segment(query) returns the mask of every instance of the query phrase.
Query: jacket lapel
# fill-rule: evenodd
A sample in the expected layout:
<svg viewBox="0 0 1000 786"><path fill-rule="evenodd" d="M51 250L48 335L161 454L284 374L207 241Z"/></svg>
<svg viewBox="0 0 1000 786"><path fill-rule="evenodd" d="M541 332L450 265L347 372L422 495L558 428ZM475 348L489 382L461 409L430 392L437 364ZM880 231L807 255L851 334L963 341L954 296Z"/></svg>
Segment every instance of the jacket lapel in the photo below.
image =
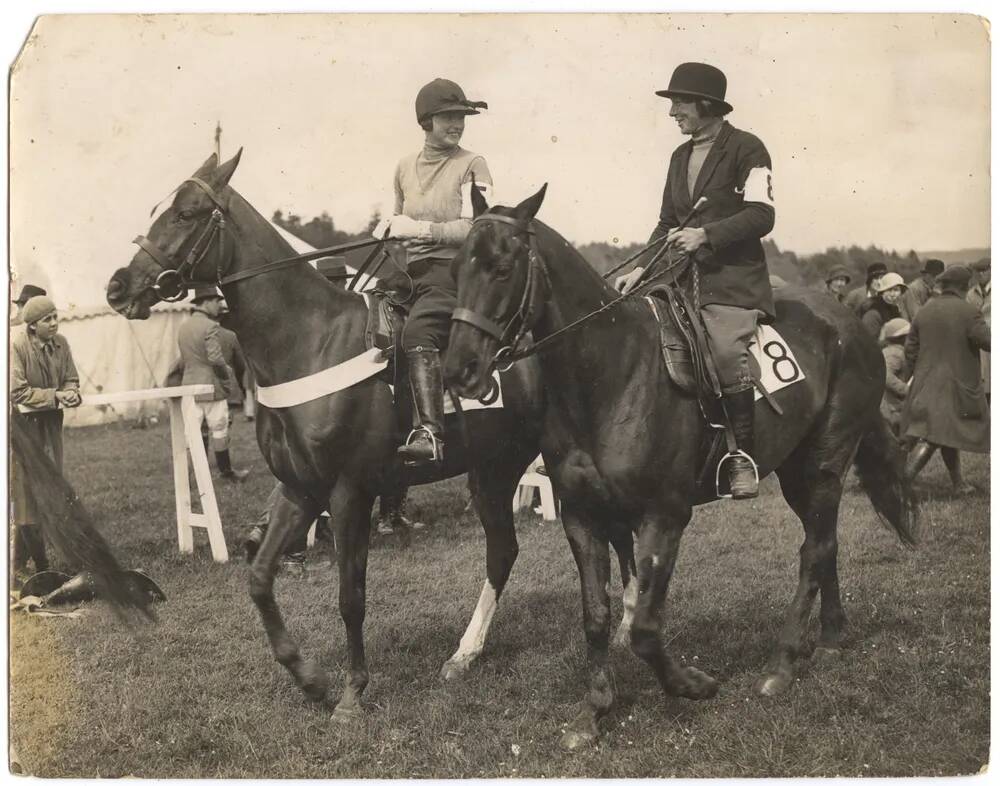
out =
<svg viewBox="0 0 1000 786"><path fill-rule="evenodd" d="M715 169L727 153L727 145L728 139L732 132L732 126L725 120L723 125L703 164L695 183L694 191L691 195L692 206L701 195L710 180ZM686 156L690 157L690 148Z"/></svg>

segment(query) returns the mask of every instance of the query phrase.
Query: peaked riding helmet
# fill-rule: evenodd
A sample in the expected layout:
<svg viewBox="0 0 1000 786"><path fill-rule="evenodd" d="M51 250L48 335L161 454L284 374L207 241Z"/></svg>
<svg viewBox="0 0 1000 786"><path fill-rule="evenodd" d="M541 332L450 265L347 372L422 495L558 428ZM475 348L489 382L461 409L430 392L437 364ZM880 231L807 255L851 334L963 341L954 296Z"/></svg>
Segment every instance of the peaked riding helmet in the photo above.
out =
<svg viewBox="0 0 1000 786"><path fill-rule="evenodd" d="M678 98L683 99L698 98L709 99L720 104L730 113L734 109L725 99L727 80L725 75L719 68L703 63L689 62L678 65L673 72L668 87L664 90L656 91L656 95L668 98Z"/></svg>
<svg viewBox="0 0 1000 786"><path fill-rule="evenodd" d="M455 82L441 78L437 78L422 87L416 96L415 107L418 124L437 113L457 111L467 115L474 115L479 114L478 109L488 109L487 103L482 101L471 101L467 99L461 87Z"/></svg>

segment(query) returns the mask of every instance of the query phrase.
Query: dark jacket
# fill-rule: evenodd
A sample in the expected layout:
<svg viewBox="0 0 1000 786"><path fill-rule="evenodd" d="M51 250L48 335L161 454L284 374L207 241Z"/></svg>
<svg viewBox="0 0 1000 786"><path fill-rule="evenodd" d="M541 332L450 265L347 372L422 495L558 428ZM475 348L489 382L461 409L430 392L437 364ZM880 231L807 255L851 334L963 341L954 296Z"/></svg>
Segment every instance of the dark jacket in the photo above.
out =
<svg viewBox="0 0 1000 786"><path fill-rule="evenodd" d="M705 229L708 241L695 255L700 276L700 300L702 305L722 304L761 309L769 318L774 316L773 298L761 240L773 228L775 215L773 202L744 200L744 190L752 169L766 178L760 198L772 201L769 154L759 138L724 123L701 169L692 194L688 189L687 169L694 142L689 141L678 147L671 156L659 219L650 240L665 236L670 229L678 226L702 195L709 201L687 225Z"/></svg>
<svg viewBox="0 0 1000 786"><path fill-rule="evenodd" d="M886 302L879 296L874 296L867 300L861 310L861 318L862 322L871 335L877 339L884 324L890 320L901 316L899 308Z"/></svg>
<svg viewBox="0 0 1000 786"><path fill-rule="evenodd" d="M980 376L980 350L990 350L989 330L977 309L954 292L946 292L923 305L913 322L905 346L907 364L914 369L909 395L903 407L902 430L906 436L921 438L931 443L974 452L989 453L989 410Z"/></svg>

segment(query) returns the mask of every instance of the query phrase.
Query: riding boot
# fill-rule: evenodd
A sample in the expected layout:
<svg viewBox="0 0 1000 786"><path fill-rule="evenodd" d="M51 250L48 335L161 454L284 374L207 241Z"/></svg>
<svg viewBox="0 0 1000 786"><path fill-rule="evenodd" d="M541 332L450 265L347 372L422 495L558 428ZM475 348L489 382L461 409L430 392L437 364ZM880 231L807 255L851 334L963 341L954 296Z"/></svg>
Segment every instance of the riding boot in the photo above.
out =
<svg viewBox="0 0 1000 786"><path fill-rule="evenodd" d="M729 466L730 489L733 499L747 499L756 498L758 494L758 474L753 457L754 447L754 391L752 387L738 392L725 395L723 401L725 410L735 437L737 452L727 459Z"/></svg>
<svg viewBox="0 0 1000 786"><path fill-rule="evenodd" d="M945 464L952 484L954 496L963 496L971 494L977 491L976 487L964 481L961 468L960 453L957 449L948 447L942 446L941 451L942 458Z"/></svg>
<svg viewBox="0 0 1000 786"><path fill-rule="evenodd" d="M408 466L416 466L443 460L444 398L441 364L438 349L418 347L407 351L408 371L414 410L414 427L409 436L406 444L400 447L397 452Z"/></svg>
<svg viewBox="0 0 1000 786"><path fill-rule="evenodd" d="M243 469L233 469L228 449L215 450L216 465L222 477L232 481L240 482L246 479L249 474L249 470Z"/></svg>
<svg viewBox="0 0 1000 786"><path fill-rule="evenodd" d="M937 448L937 446L925 441L919 441L912 450L908 457L905 469L905 478L908 483L912 483L920 472L928 462Z"/></svg>

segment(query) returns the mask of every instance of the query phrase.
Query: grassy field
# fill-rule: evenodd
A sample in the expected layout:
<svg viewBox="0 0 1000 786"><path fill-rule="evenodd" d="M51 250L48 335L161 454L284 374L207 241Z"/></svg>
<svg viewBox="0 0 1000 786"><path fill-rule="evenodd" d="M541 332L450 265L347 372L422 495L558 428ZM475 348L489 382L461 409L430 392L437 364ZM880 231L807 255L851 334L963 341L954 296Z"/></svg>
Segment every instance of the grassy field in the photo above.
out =
<svg viewBox="0 0 1000 786"><path fill-rule="evenodd" d="M483 579L484 538L466 503L464 479L413 491L413 504L431 529L417 534L407 550L391 539L375 539L370 560L366 630L371 675L364 719L351 728L330 721L330 707L306 703L271 653L246 589L246 569L238 558L223 566L211 562L205 538L198 540L194 557L177 554L169 462L169 431L162 425L145 431L116 426L67 431L66 471L125 565L149 571L167 592L158 624L129 631L97 602L78 620L11 617L10 711L12 739L24 771L46 777L614 777L955 775L979 772L989 756L989 501L986 493L959 501L948 500L943 466L935 459L922 478L924 546L907 551L878 523L852 478L841 511L841 583L851 628L843 657L834 664L803 662L793 688L777 699L761 700L750 690L767 657L797 574L801 527L769 479L760 500L738 504L723 502L697 510L682 549L670 597L667 633L675 653L721 680L719 696L701 703L663 697L651 674L628 650L613 653L619 701L593 750L564 754L557 740L582 693L584 651L578 579L561 527L528 513L517 520L521 551L480 664L460 683L443 685L437 675L468 621ZM293 634L339 683L344 639L332 569L278 582L278 599ZM249 423L235 423L234 458L254 470L245 486L217 485L227 538L233 551L271 489L271 478L256 449ZM965 456L968 480L988 489L988 459Z"/></svg>

